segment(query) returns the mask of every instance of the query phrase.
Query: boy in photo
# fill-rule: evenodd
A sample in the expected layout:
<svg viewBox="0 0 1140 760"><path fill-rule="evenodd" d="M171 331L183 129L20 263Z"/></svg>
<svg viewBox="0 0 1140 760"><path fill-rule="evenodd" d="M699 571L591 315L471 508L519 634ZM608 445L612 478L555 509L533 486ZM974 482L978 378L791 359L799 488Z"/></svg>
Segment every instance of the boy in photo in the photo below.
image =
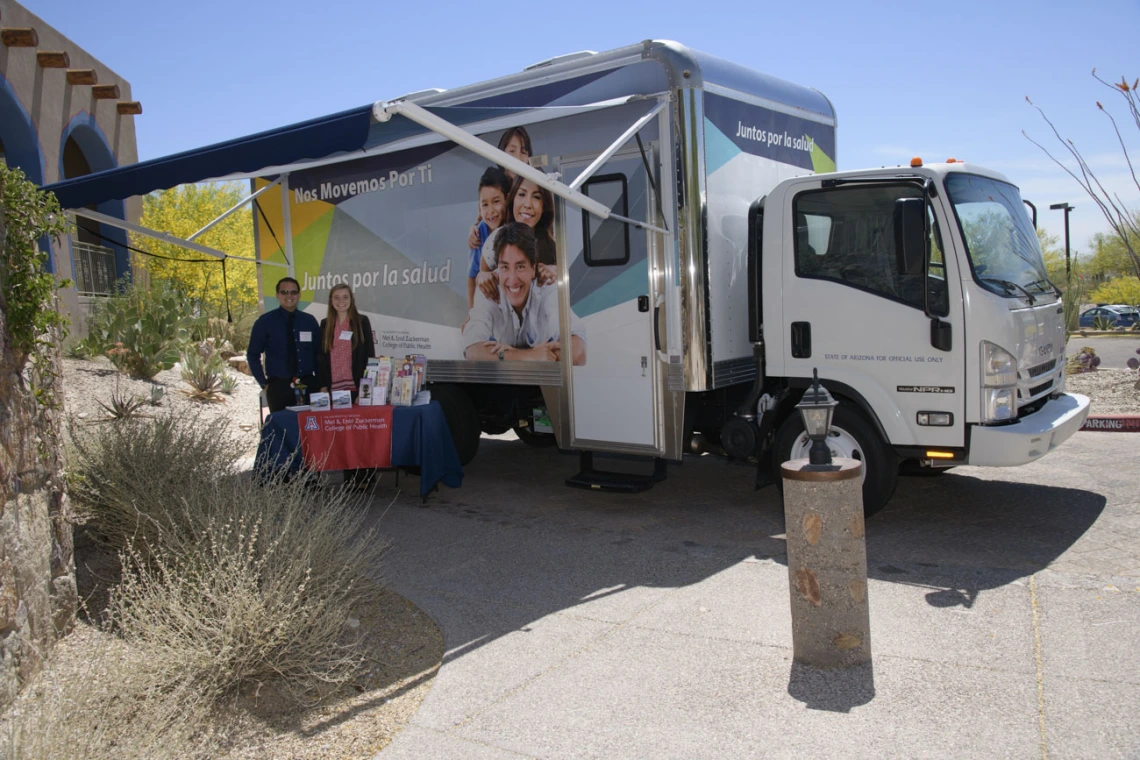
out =
<svg viewBox="0 0 1140 760"><path fill-rule="evenodd" d="M475 229L479 241L477 245L470 248L469 264L467 288L469 309L473 306L476 282L480 269L482 247L492 232L505 222L507 214L506 200L510 190L510 179L502 168L496 166L486 169L480 179L478 189L479 221Z"/></svg>

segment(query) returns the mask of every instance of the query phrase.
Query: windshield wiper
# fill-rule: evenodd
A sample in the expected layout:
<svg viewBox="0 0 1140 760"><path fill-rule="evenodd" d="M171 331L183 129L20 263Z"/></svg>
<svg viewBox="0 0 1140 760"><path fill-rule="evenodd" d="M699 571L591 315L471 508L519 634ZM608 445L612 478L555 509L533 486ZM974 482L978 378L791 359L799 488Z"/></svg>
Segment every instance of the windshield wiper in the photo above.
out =
<svg viewBox="0 0 1140 760"><path fill-rule="evenodd" d="M983 277L982 280L986 282L992 282L1001 286L1008 293L1014 293L1019 291L1024 294L1030 305L1034 305L1036 299L1030 292L1020 285L1011 281L997 278L987 278Z"/></svg>
<svg viewBox="0 0 1140 760"><path fill-rule="evenodd" d="M1033 287L1035 286L1041 288L1041 292L1046 292L1044 285L1048 285L1053 291L1055 296L1060 297L1063 295L1062 291L1053 283L1047 278L1041 279L1029 283L1029 287Z"/></svg>

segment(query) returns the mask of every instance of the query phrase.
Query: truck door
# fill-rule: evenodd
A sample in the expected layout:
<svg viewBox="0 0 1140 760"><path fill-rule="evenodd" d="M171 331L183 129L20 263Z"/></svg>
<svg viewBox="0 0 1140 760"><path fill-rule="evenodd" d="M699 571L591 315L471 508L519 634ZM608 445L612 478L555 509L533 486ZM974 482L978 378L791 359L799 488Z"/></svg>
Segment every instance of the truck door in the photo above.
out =
<svg viewBox="0 0 1140 760"><path fill-rule="evenodd" d="M788 377L809 377L817 366L821 377L843 384L863 398L874 412L889 442L896 446L959 447L964 445L966 387L964 317L958 268L954 256L944 256L939 219L948 217L934 211L941 198L926 199L926 224L918 223L919 237L925 237L928 261L904 261L897 219L906 203L920 216L925 197L920 183L887 180L823 186L809 182L804 190L790 194L784 249L792 254L783 261L782 298L785 366Z"/></svg>
<svg viewBox="0 0 1140 760"><path fill-rule="evenodd" d="M586 361L571 367L569 402L572 427L571 448L646 454L659 454L658 371L652 323L658 306L650 276L651 249L655 234L616 220L603 220L563 201L560 214L568 254L568 299L574 318L585 328ZM641 221L648 220L654 206L641 151L618 152L579 189L609 207L617 214ZM558 168L567 184L572 183L594 156L562 157ZM652 166L652 147L647 145L648 155Z"/></svg>

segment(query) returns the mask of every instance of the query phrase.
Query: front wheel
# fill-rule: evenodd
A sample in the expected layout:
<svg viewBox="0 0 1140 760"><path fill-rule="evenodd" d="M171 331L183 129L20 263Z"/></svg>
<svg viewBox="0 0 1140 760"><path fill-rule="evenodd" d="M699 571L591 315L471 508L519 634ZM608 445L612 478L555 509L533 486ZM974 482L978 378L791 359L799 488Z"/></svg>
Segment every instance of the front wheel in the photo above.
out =
<svg viewBox="0 0 1140 760"><path fill-rule="evenodd" d="M899 467L897 457L862 413L846 403L841 403L835 412L827 443L833 457L841 457L859 460L863 463L862 490L864 514L868 517L880 511L890 499L897 487ZM785 461L807 458L812 443L806 434L800 413L793 413L781 426L776 436L773 453L773 473L777 483L782 486L781 466Z"/></svg>

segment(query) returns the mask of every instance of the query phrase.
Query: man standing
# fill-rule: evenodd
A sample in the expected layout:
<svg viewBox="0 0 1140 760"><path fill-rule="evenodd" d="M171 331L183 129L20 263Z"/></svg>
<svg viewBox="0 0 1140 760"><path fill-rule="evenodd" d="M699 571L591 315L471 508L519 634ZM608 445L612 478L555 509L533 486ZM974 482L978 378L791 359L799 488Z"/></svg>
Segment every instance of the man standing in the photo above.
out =
<svg viewBox="0 0 1140 760"><path fill-rule="evenodd" d="M261 315L253 325L247 352L247 363L253 376L265 392L268 406L271 413L293 404L295 396L292 385L294 378L309 389L314 386L320 325L313 316L297 309L300 292L299 283L291 277L285 277L276 284L276 294L280 307ZM264 352L265 358L264 372L261 357Z"/></svg>

